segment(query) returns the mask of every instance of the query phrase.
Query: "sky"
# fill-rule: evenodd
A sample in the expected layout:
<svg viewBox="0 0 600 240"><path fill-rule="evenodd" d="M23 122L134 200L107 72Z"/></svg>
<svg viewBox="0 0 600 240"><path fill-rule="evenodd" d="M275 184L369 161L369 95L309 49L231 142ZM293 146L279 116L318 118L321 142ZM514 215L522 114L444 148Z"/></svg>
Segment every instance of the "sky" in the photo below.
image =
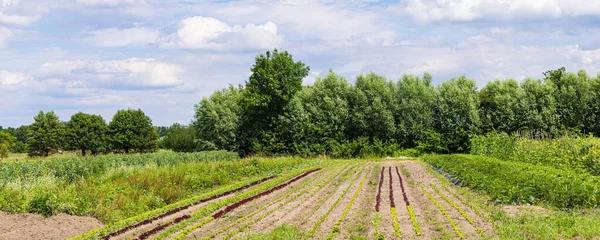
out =
<svg viewBox="0 0 600 240"><path fill-rule="evenodd" d="M141 108L152 118L154 125L188 124L194 116L194 105L214 91L231 85L245 84L256 55L275 48L289 51L295 59L310 66L311 71L304 84L309 85L332 70L353 82L357 75L375 72L395 81L404 74L422 75L426 71L432 74L435 84L463 75L476 80L480 88L489 80L512 78L521 80L527 77L541 78L544 71L564 66L569 71L585 70L594 77L600 70L600 0L414 0L389 1L363 0L226 1L174 0L0 0L0 127L15 127L31 123L37 112L54 110L63 121L68 121L71 115L80 111L102 115L108 123L118 109Z"/></svg>

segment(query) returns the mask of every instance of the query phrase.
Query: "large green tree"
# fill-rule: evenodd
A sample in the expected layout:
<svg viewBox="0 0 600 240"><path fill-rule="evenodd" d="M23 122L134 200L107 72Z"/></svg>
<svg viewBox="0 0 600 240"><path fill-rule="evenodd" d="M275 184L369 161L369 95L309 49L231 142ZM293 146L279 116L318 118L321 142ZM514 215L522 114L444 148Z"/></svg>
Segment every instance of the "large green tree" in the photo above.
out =
<svg viewBox="0 0 600 240"><path fill-rule="evenodd" d="M53 151L63 147L64 134L65 132L64 127L61 123L58 116L52 111L45 113L41 110L38 115L34 117L34 123L29 126L27 136L28 150L29 156L48 156Z"/></svg>
<svg viewBox="0 0 600 240"><path fill-rule="evenodd" d="M532 79L528 78L523 81L520 86L524 93L525 110L524 115L524 128L531 132L542 133L556 136L561 128L560 123L560 117L557 112L556 101L554 95L555 89L549 84L547 84L538 79Z"/></svg>
<svg viewBox="0 0 600 240"><path fill-rule="evenodd" d="M230 87L214 92L210 97L202 99L199 103L195 105L195 117L192 125L196 132L199 142L199 147L203 150L213 150L222 149L230 151L237 151L239 143L238 134L237 132L241 114L240 100L242 95L242 91L241 87L228 86Z"/></svg>
<svg viewBox="0 0 600 240"><path fill-rule="evenodd" d="M255 58L255 63L251 69L252 73L244 88L241 101L242 113L239 129L239 152L244 155L256 151L270 151L277 148L279 140L278 135L273 129L277 128L279 116L283 114L285 108L296 93L302 89L302 79L308 75L310 68L300 61L296 62L287 51L280 52L276 49L259 55Z"/></svg>
<svg viewBox="0 0 600 240"><path fill-rule="evenodd" d="M114 115L112 120L109 125L109 132L113 148L122 150L126 153L130 153L130 150L135 150L138 152L154 151L158 146L157 145L158 133L152 125L152 120L140 109L136 110L130 109L126 110L120 110Z"/></svg>
<svg viewBox="0 0 600 240"><path fill-rule="evenodd" d="M198 145L195 139L195 135L193 127L186 126L176 123L175 123L167 129L165 137L163 139L163 144L165 148L170 149L177 152L193 152L198 150Z"/></svg>
<svg viewBox="0 0 600 240"><path fill-rule="evenodd" d="M443 143L446 143L446 149L450 152L467 152L469 149L469 140L471 136L479 133L480 120L478 112L479 103L476 84L474 80L466 78L464 75L459 77L445 82L438 86L437 91L438 95L436 103L436 124L437 130L442 136Z"/></svg>
<svg viewBox="0 0 600 240"><path fill-rule="evenodd" d="M1 131L0 132L0 158L6 158L8 157L9 151L13 144L15 143L16 139L15 137L8 133Z"/></svg>
<svg viewBox="0 0 600 240"><path fill-rule="evenodd" d="M585 71L581 70L576 74L566 72L565 67L555 70L551 70L544 73L546 83L551 85L555 90L554 95L556 102L557 113L560 118L560 122L563 127L567 129L578 129L584 131L589 131L593 128L594 116L590 103L593 95L591 91L592 87L592 83L591 80Z"/></svg>
<svg viewBox="0 0 600 240"><path fill-rule="evenodd" d="M399 144L406 148L412 148L427 140L426 136L428 132L434 131L435 107L435 89L431 83L432 77L426 72L422 78L410 75L405 75L398 81L395 95L397 103L394 113L396 121L397 137Z"/></svg>
<svg viewBox="0 0 600 240"><path fill-rule="evenodd" d="M395 120L393 114L396 102L393 96L395 89L395 85L382 76L372 73L370 73L365 76L361 75L358 76L349 101L352 115L349 135L355 139L359 137L368 137L372 140L377 139L386 141L392 139L396 132Z"/></svg>
<svg viewBox="0 0 600 240"><path fill-rule="evenodd" d="M69 150L80 150L83 157L86 156L88 150L95 154L104 150L107 146L107 135L108 127L103 118L99 115L94 115L80 112L73 115L67 125L67 130L66 145Z"/></svg>
<svg viewBox="0 0 600 240"><path fill-rule="evenodd" d="M525 98L526 94L516 81L512 79L502 81L498 80L489 82L483 87L479 94L480 102L479 106L482 123L482 131L487 132L495 130L509 133L525 129L527 124L526 116L527 102Z"/></svg>

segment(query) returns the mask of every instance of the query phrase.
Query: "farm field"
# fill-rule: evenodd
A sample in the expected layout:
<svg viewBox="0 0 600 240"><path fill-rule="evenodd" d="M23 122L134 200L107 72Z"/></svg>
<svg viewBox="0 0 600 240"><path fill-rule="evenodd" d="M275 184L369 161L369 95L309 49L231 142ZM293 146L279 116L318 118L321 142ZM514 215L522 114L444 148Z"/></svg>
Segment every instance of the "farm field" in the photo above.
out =
<svg viewBox="0 0 600 240"><path fill-rule="evenodd" d="M429 172L426 167L415 161L348 161L329 161L325 163L295 170L270 179L264 179L245 185L239 190L239 185L229 187L214 195L208 194L132 218L117 222L76 237L73 239L214 239L251 238L279 231L289 229L296 231L298 235L290 238L328 239L377 238L416 238L429 239L452 238L480 238L493 235L493 225L456 196L461 196L455 188Z"/></svg>

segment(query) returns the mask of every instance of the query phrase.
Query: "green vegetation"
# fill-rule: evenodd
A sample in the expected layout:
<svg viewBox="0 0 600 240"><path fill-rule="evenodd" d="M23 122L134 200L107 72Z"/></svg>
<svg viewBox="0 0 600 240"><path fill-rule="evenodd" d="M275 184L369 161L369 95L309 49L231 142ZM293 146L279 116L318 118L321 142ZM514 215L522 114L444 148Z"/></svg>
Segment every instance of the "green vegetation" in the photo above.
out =
<svg viewBox="0 0 600 240"><path fill-rule="evenodd" d="M260 234L252 234L242 239L248 240L291 240L302 239L303 235L301 231L296 227L283 224L272 231L268 233Z"/></svg>
<svg viewBox="0 0 600 240"><path fill-rule="evenodd" d="M582 173L590 173L596 175L600 175L600 139L589 136L576 136L566 135L559 138L554 138L540 137L532 139L527 135L522 137L514 135L509 135L505 133L498 133L494 132L483 136L474 137L471 141L471 153L477 155L488 156L504 160L519 162L523 162L545 166L550 166L561 169L570 170Z"/></svg>
<svg viewBox="0 0 600 240"><path fill-rule="evenodd" d="M442 214L446 217L447 221L452 227L459 238L464 239L464 234L460 229L456 223L451 217L442 205L426 190L423 184L420 185L422 191L430 200L432 202L436 205Z"/></svg>
<svg viewBox="0 0 600 240"><path fill-rule="evenodd" d="M14 143L15 143L16 138L9 134L8 133L0 132L0 159L3 158L7 158L8 156L9 151Z"/></svg>
<svg viewBox="0 0 600 240"><path fill-rule="evenodd" d="M600 177L593 176L588 174L580 174L570 171L518 162L509 162L482 156L460 155L428 155L423 158L427 163L446 172L468 186L486 193L498 202L510 204L533 203L545 203L560 208L589 207L597 207L600 196L598 189L600 185Z"/></svg>
<svg viewBox="0 0 600 240"><path fill-rule="evenodd" d="M314 160L294 159L250 159L231 161L225 160L238 158L236 153L219 152L183 153L161 152L161 153L137 155L109 155L97 157L39 160L0 163L0 210L14 213L37 212L48 215L60 212L77 215L95 216L106 224L140 214L210 190L216 187L226 185L252 177L272 175L314 162Z"/></svg>
<svg viewBox="0 0 600 240"><path fill-rule="evenodd" d="M162 141L164 148L172 150L176 152L193 152L198 150L199 148L198 144L195 139L195 134L193 128L189 126L185 126L175 123L169 127Z"/></svg>
<svg viewBox="0 0 600 240"><path fill-rule="evenodd" d="M152 122L150 118L146 116L144 112L140 109L136 110L128 109L126 110L120 110L114 115L112 120L109 125L110 138L113 149L123 150L125 153L129 153L131 149L137 152L146 152L155 150L157 147L158 132L152 127Z"/></svg>
<svg viewBox="0 0 600 240"><path fill-rule="evenodd" d="M66 145L68 150L81 150L81 155L86 157L87 149L91 151L93 155L106 150L109 146L106 146L107 140L107 135L108 127L104 120L101 116L97 115L86 114L81 112L80 112L72 116L70 120L66 125L66 129L67 141Z"/></svg>
<svg viewBox="0 0 600 240"><path fill-rule="evenodd" d="M28 151L29 156L47 156L54 150L59 149L62 145L65 132L64 126L60 122L58 116L52 111L45 113L40 111L38 115L34 117L34 123L28 128L27 139L28 148L29 152Z"/></svg>

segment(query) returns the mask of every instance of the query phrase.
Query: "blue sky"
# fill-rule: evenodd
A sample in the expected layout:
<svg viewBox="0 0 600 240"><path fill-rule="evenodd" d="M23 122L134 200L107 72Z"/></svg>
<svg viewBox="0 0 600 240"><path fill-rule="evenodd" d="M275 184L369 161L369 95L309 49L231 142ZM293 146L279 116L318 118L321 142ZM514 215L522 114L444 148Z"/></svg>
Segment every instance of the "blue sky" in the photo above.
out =
<svg viewBox="0 0 600 240"><path fill-rule="evenodd" d="M435 84L463 74L476 80L481 88L489 80L511 78L521 80L527 77L540 78L543 71L564 66L571 71L584 69L594 76L600 69L600 1L578 0L412 0L390 1L365 0L327 1L306 0L282 1L108 0L0 0L0 126L17 126L31 123L36 112L54 110L65 122L73 114L80 111L102 115L108 122L119 108L141 108L152 118L155 125L169 125L174 122L187 123L193 118L193 106L214 91L232 84L243 84L247 79L255 56L269 49L278 48L287 50L312 68L304 84L309 84L332 69L352 81L357 75L373 71L394 80L406 73L421 75L425 70L433 74Z"/></svg>

